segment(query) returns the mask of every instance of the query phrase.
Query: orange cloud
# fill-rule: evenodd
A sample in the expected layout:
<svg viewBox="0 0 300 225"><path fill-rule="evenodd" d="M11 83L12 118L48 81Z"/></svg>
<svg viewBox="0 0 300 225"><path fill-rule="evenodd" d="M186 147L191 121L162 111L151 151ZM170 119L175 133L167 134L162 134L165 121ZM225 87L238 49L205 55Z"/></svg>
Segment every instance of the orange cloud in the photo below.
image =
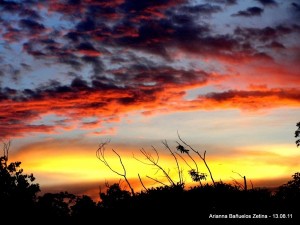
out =
<svg viewBox="0 0 300 225"><path fill-rule="evenodd" d="M79 50L78 53L85 56L96 57L100 56L101 54L101 52L94 50Z"/></svg>
<svg viewBox="0 0 300 225"><path fill-rule="evenodd" d="M186 111L235 108L243 110L254 110L267 109L279 107L299 107L300 103L300 90L295 88L274 88L268 89L264 86L259 86L261 90L251 90L247 91L237 90L232 90L220 92L214 92L202 95L193 100L184 100L185 90L203 85L197 84L176 85L168 84L166 89L159 89L148 87L141 88L139 92L128 90L117 91L113 90L104 91L90 90L92 91L78 90L75 92L59 93L59 98L54 94L44 94L43 98L29 100L22 102L10 100L5 100L0 102L1 108L5 109L0 112L2 135L7 136L13 135L18 136L30 131L35 132L52 132L57 128L69 127L67 124L60 123L35 125L31 123L39 119L42 115L51 114L67 117L73 120L79 121L83 118L88 117L101 116L103 121L92 122L88 123L82 123L82 128L91 128L99 126L104 120L109 121L109 118L117 118L127 113L142 110L144 115L156 112L162 113L167 112ZM151 93L151 95L147 95L148 89Z"/></svg>
<svg viewBox="0 0 300 225"><path fill-rule="evenodd" d="M123 81L125 87L116 85L107 80L94 79L91 83L76 77L69 86L63 86L55 83L45 88L38 88L34 90L15 91L9 89L9 93L1 92L0 106L2 110L0 114L2 137L18 136L34 132L57 132L57 129L70 129L73 122L77 122L80 129L93 129L105 126L105 124L118 120L126 114L139 111L144 115L151 115L157 113L169 113L181 111L209 110L220 109L237 109L254 111L271 109L281 107L300 107L300 90L297 85L298 71L288 74L289 70L282 69L278 66L273 69L269 66L262 66L251 71L246 67L243 76L220 74L213 72L209 73L202 70L189 70L175 69L171 67L164 67L149 69L141 68L137 70L125 69L111 70L110 72L120 79L129 78ZM217 91L204 93L193 99L185 99L188 90L197 89L213 85ZM42 117L50 114L60 116L65 118L64 122L54 121L48 124L36 122ZM96 121L85 122L83 118L95 117ZM266 79L271 75L275 79L266 84ZM256 75L250 75L255 72L264 74L262 76ZM103 132L113 134L115 130ZM286 84L282 75L287 79ZM235 89L239 84L241 88ZM295 87L290 87L292 83Z"/></svg>
<svg viewBox="0 0 300 225"><path fill-rule="evenodd" d="M109 129L104 129L100 131L96 131L91 134L98 136L101 135L113 135L117 133L117 129L115 128L107 128Z"/></svg>

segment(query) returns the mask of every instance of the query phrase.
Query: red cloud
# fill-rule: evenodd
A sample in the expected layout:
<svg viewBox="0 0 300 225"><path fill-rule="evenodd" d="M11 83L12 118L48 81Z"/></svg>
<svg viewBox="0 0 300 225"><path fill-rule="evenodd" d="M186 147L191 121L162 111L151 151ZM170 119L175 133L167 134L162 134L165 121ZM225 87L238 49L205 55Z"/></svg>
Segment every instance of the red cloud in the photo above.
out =
<svg viewBox="0 0 300 225"><path fill-rule="evenodd" d="M94 50L80 50L76 52L80 53L79 54L92 57L97 57L101 55L102 54L98 51Z"/></svg>
<svg viewBox="0 0 300 225"><path fill-rule="evenodd" d="M258 91L238 91L234 90L225 92L215 93L211 93L203 96L199 96L197 100L193 101L194 105L202 105L204 109L229 108L235 108L245 110L254 110L267 109L281 107L300 107L300 89L268 89L270 90Z"/></svg>
<svg viewBox="0 0 300 225"><path fill-rule="evenodd" d="M137 90L132 88L115 90L97 90L89 88L75 91L77 92L55 93L49 93L45 92L37 99L30 99L25 101L3 100L0 103L1 110L0 115L2 136L16 136L32 132L54 132L56 128L62 128L67 125L57 123L53 125L30 125L35 121L39 119L41 115L49 114L50 113L63 116L75 120L79 121L83 118L90 117L94 117L103 118L103 121L118 117L137 110L143 110L145 115L153 112L168 113L179 111L201 110L206 109L235 108L245 110L251 110L268 109L278 107L300 107L300 89L268 89L264 86L255 90L243 91L233 90L222 92L215 92L200 96L196 99L192 100L184 100L185 90L198 86L204 85L200 82L194 84L186 83L181 84L171 83L167 83L160 88L148 86L142 87ZM101 121L96 121L89 123L83 123L83 127L100 125Z"/></svg>
<svg viewBox="0 0 300 225"><path fill-rule="evenodd" d="M1 136L25 135L30 132L54 132L56 128L70 129L72 121L81 122L84 117L92 117L100 119L93 122L83 122L78 127L85 129L94 129L113 118L118 120L125 114L136 111L143 111L145 115L157 112L164 113L191 110L230 108L249 110L299 106L299 49L297 40L289 41L299 33L299 26L284 22L280 25L258 28L237 27L227 34L221 33L208 23L200 22L199 13L211 14L222 12L222 7L209 4L190 4L183 0L146 1L136 0L98 1L94 0L70 1L51 0L40 3L29 3L33 11L28 11L23 3L6 4L0 12L15 13L18 19L5 18L1 32L2 36L7 43L19 41L23 44L21 63L30 64L33 70L36 61L25 58L29 55L41 61L35 65L50 65L57 63L59 67L67 65L68 72L77 78L72 81L65 79L64 83L22 90L12 90L12 88L0 88L0 124ZM27 73L22 74L21 69L8 57L1 61L3 69L0 73L5 79L10 79L6 74L20 74L25 82ZM36 125L38 120L49 113L67 118L64 122ZM201 95L192 100L185 99L186 92L192 88L208 87L215 91L210 93L204 88ZM253 7L239 13L243 16L253 16L262 13L261 9ZM91 76L86 80L78 79L86 65L92 67ZM63 23L52 24L52 15L59 16ZM9 46L4 52L12 52L16 55L18 47ZM233 75L218 75L218 71L225 71ZM217 4L235 1L213 1ZM45 17L47 10L50 16L49 22ZM43 18L38 16L38 11L42 11ZM34 70L30 75L36 76ZM167 64L172 66L161 66Z"/></svg>

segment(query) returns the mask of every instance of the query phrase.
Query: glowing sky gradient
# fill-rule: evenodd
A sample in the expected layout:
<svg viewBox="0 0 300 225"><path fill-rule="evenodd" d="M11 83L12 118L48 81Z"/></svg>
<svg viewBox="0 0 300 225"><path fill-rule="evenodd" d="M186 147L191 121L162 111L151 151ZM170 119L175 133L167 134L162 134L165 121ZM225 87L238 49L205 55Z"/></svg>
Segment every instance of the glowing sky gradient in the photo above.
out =
<svg viewBox="0 0 300 225"><path fill-rule="evenodd" d="M10 160L22 160L22 165L28 173L33 172L42 189L62 187L86 192L90 189L96 190L105 180L120 179L96 159L95 152L100 142L108 138L112 140L108 147L117 150L123 158L128 170L128 177L137 180L137 169L143 175L154 173L132 157L142 148L151 149L151 144L161 151L161 163L172 170L174 164L161 142L166 139L171 146L176 147L177 130L182 138L201 152L207 149L207 158L216 180L240 179L234 171L247 176L256 185L276 185L300 169L299 161L300 153L295 144L294 132L300 113L300 3L296 0L154 0L150 1L132 0L38 0L6 1L1 0L0 8L0 139L12 141ZM108 157L113 165L119 166L114 157Z"/></svg>

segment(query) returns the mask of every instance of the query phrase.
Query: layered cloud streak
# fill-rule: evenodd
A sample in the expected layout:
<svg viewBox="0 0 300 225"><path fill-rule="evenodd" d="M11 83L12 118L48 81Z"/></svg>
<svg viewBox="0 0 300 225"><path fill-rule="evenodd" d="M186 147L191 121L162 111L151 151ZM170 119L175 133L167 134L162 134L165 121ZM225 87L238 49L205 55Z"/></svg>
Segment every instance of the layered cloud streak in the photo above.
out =
<svg viewBox="0 0 300 225"><path fill-rule="evenodd" d="M298 65L300 52L299 41L300 23L293 19L299 17L298 3L273 1L255 1L245 4L235 1L204 1L168 0L142 1L136 0L94 1L90 0L74 1L55 0L49 1L34 1L1 1L1 27L0 32L1 40L0 75L0 128L2 137L20 136L33 132L59 132L58 129L71 129L75 120L83 128L101 125L136 111L148 115L154 113L170 113L178 111L205 110L234 108L244 110L270 109L280 107L299 107L300 102L299 75ZM264 17L271 10L285 12L282 17L271 22ZM36 122L48 115L55 115L65 119L48 122ZM261 22L256 26L241 23L240 20L255 20L258 16ZM186 98L188 91L198 89L200 94L191 98ZM48 69L49 73L38 72L42 66ZM91 122L84 122L83 118L97 118ZM218 16L222 16L224 21L217 20ZM206 91L207 86L214 90ZM62 72L57 72L58 66Z"/></svg>

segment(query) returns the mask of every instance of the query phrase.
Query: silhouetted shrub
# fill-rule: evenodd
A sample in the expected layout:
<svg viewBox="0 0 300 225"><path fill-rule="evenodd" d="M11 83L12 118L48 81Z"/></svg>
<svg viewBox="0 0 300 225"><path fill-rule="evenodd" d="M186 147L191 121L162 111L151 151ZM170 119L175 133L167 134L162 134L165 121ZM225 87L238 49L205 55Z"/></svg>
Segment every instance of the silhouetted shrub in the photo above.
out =
<svg viewBox="0 0 300 225"><path fill-rule="evenodd" d="M32 173L31 175L23 174L23 169L20 168L21 162L13 162L8 164L7 161L8 157L5 155L0 158L0 210L1 214L6 216L1 218L3 221L17 220L24 216L28 218L34 216L34 212L37 194L40 190L39 185L34 182L35 178Z"/></svg>
<svg viewBox="0 0 300 225"><path fill-rule="evenodd" d="M54 221L66 222L70 219L71 213L71 207L75 202L75 195L71 194L67 192L61 192L59 193L46 193L38 198L37 207L37 215L40 217L41 221L46 220L44 221L56 222Z"/></svg>
<svg viewBox="0 0 300 225"><path fill-rule="evenodd" d="M107 190L106 193L100 193L101 203L101 207L109 209L110 208L123 208L127 206L128 202L131 198L130 199L131 195L130 192L121 189L120 185L118 183L114 183L116 184L109 185Z"/></svg>
<svg viewBox="0 0 300 225"><path fill-rule="evenodd" d="M300 210L299 201L300 203L300 173L298 172L292 175L292 177L293 179L289 181L285 184L279 187L279 190L277 191L275 196L278 202L280 203L280 207L284 209L291 210Z"/></svg>
<svg viewBox="0 0 300 225"><path fill-rule="evenodd" d="M87 224L87 222L89 222L96 221L97 217L99 217L100 214L99 207L89 196L85 195L81 196L77 196L75 202L76 203L72 206L71 207L71 215L73 223L74 224Z"/></svg>
<svg viewBox="0 0 300 225"><path fill-rule="evenodd" d="M298 148L300 146L300 122L299 122L295 125L298 127L296 131L295 132L295 138L299 138L299 139L296 140L296 144Z"/></svg>

